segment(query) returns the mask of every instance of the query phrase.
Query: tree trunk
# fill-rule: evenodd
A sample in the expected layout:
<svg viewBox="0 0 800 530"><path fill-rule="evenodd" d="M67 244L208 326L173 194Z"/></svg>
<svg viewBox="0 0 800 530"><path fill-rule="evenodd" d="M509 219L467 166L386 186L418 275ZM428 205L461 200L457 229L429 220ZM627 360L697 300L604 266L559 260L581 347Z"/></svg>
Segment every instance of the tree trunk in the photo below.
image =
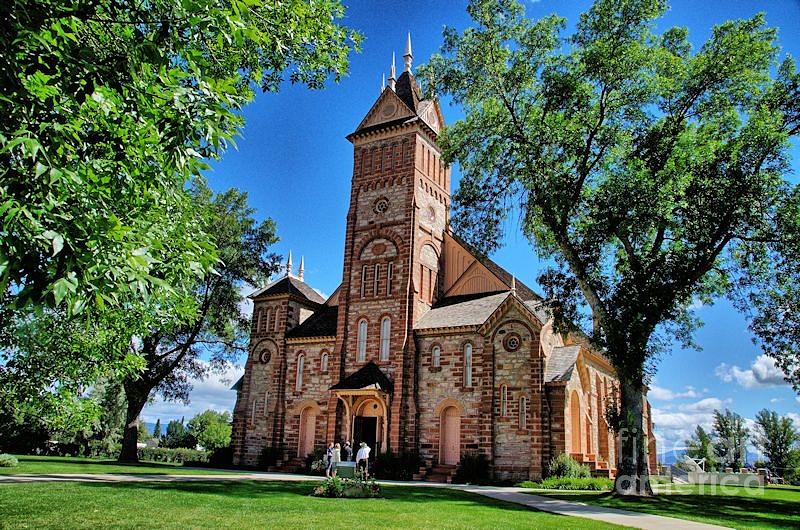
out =
<svg viewBox="0 0 800 530"><path fill-rule="evenodd" d="M146 403L149 392L143 394L130 387L133 385L125 384L125 390L127 401L126 417L123 437L122 442L122 449L119 458L119 462L138 462L138 449L137 451L138 438L139 416Z"/></svg>
<svg viewBox="0 0 800 530"><path fill-rule="evenodd" d="M645 427L643 423L643 385L635 382L620 380L620 394L619 450L615 490L618 495L654 495L650 482L646 449L647 444Z"/></svg>

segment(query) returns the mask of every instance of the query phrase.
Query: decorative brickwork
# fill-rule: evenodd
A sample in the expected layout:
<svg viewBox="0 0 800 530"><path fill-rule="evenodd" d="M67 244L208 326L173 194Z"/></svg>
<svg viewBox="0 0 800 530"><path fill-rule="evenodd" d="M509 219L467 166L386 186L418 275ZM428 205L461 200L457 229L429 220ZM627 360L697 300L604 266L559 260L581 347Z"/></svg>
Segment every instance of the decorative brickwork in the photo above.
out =
<svg viewBox="0 0 800 530"><path fill-rule="evenodd" d="M350 205L347 215L342 283L326 302L288 268L286 276L255 293L250 352L238 390L233 432L234 462L239 465L299 469L307 454L331 441L368 441L375 455L386 450L418 452L427 466L419 476L447 477L465 454L484 454L495 480L539 479L551 458L565 451L602 474L614 469L616 443L605 419L605 409L616 401L617 382L608 361L572 337L555 334L548 314L537 295L498 265L472 251L449 231L450 172L435 141L443 119L437 101L424 101L409 70L382 93L357 130L349 136L354 152ZM648 433L652 453L656 450L648 409Z"/></svg>

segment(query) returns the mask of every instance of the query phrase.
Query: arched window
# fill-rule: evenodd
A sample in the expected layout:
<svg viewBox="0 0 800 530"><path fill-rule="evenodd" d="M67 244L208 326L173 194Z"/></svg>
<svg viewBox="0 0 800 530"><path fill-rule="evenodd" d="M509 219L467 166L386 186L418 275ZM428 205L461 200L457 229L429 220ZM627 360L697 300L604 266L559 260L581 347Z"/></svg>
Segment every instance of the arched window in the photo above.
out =
<svg viewBox="0 0 800 530"><path fill-rule="evenodd" d="M262 316L263 312L262 309L258 309L256 313L256 320L255 324L254 329L255 332L259 332L261 329Z"/></svg>
<svg viewBox="0 0 800 530"><path fill-rule="evenodd" d="M392 290L393 268L393 262L389 262L387 266L387 273L386 294L391 296Z"/></svg>
<svg viewBox="0 0 800 530"><path fill-rule="evenodd" d="M366 319L361 319L358 324L357 347L357 358L358 362L364 362L366 357L367 333L367 323Z"/></svg>
<svg viewBox="0 0 800 530"><path fill-rule="evenodd" d="M266 390L264 396L264 415L267 416L269 415L269 399L270 395L269 390Z"/></svg>
<svg viewBox="0 0 800 530"><path fill-rule="evenodd" d="M441 349L438 345L432 348L431 357L431 363L432 367L439 367L440 365Z"/></svg>
<svg viewBox="0 0 800 530"><path fill-rule="evenodd" d="M464 387L472 387L472 369L473 361L472 357L473 349L472 344L468 343L464 346Z"/></svg>
<svg viewBox="0 0 800 530"><path fill-rule="evenodd" d="M385 317L381 320L380 343L380 360L385 361L389 360L390 346L390 339L391 321L389 317Z"/></svg>
<svg viewBox="0 0 800 530"><path fill-rule="evenodd" d="M320 369L321 373L327 373L328 371L328 366L329 356L327 352L323 352L321 356Z"/></svg>
<svg viewBox="0 0 800 530"><path fill-rule="evenodd" d="M500 416L503 417L507 416L508 412L508 390L507 385L503 384L500 388Z"/></svg>
<svg viewBox="0 0 800 530"><path fill-rule="evenodd" d="M298 357L297 365L296 382L295 388L298 392L302 390L303 380L303 375L305 359L305 355L301 353Z"/></svg>
<svg viewBox="0 0 800 530"><path fill-rule="evenodd" d="M277 307L274 310L274 325L273 330L276 332L280 331L279 330L279 323L280 309L281 308Z"/></svg>
<svg viewBox="0 0 800 530"><path fill-rule="evenodd" d="M268 308L266 313L267 317L265 324L265 329L264 331L268 332L272 330L273 330L274 326L275 312L271 309L273 308Z"/></svg>
<svg viewBox="0 0 800 530"><path fill-rule="evenodd" d="M366 293L366 286L368 270L368 266L366 265L365 264L362 268L361 283L360 291L361 297L365 297Z"/></svg>
<svg viewBox="0 0 800 530"><path fill-rule="evenodd" d="M519 399L519 429L523 430L527 428L527 399L522 395Z"/></svg>
<svg viewBox="0 0 800 530"><path fill-rule="evenodd" d="M272 311L269 307L265 309L264 310L264 318L261 319L261 325L259 329L259 331L267 331L269 328L269 320L272 315Z"/></svg>
<svg viewBox="0 0 800 530"><path fill-rule="evenodd" d="M380 268L380 264L375 264L374 268L373 289L373 295L378 297L379 293Z"/></svg>

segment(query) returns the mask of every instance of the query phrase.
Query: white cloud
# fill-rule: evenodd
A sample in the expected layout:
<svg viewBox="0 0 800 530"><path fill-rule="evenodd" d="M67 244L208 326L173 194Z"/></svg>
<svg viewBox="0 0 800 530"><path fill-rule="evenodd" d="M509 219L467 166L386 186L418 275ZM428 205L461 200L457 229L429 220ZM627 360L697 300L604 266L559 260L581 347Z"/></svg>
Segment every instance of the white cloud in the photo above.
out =
<svg viewBox="0 0 800 530"><path fill-rule="evenodd" d="M795 427L800 427L800 414L790 412L785 415L792 419L795 425Z"/></svg>
<svg viewBox="0 0 800 530"><path fill-rule="evenodd" d="M710 432L713 422L713 413L709 411L685 411L673 412L653 407L652 412L659 453L685 448L685 442L695 430L698 424Z"/></svg>
<svg viewBox="0 0 800 530"><path fill-rule="evenodd" d="M721 410L731 403L731 399L722 400L716 397L707 397L694 402L679 405L676 410L669 405L652 409L653 422L657 438L658 453L662 453L685 448L685 441L689 439L698 425L702 426L707 432L711 431L714 419L713 410Z"/></svg>
<svg viewBox="0 0 800 530"><path fill-rule="evenodd" d="M784 398L771 398L770 401L770 403L778 403L784 401Z"/></svg>
<svg viewBox="0 0 800 530"><path fill-rule="evenodd" d="M726 404L732 403L730 399L724 401L715 397L709 397L690 404L680 405L679 410L687 412L712 412L715 410L720 410L724 408Z"/></svg>
<svg viewBox="0 0 800 530"><path fill-rule="evenodd" d="M771 387L778 386L786 384L783 372L775 365L773 360L767 356L762 354L754 360L749 369L743 369L736 365L733 366L723 363L716 367L715 374L724 382L735 382L747 389Z"/></svg>
<svg viewBox="0 0 800 530"><path fill-rule="evenodd" d="M211 372L205 380L192 379L193 389L189 396L191 401L188 406L178 402L167 402L159 397L145 407L142 413L143 420L149 422L155 422L158 417L164 423L171 419L177 419L184 417L188 420L195 415L206 410L210 409L222 412L227 410L232 413L235 404L236 392L230 389L243 374L243 368L233 367L221 374Z"/></svg>
<svg viewBox="0 0 800 530"><path fill-rule="evenodd" d="M648 398L661 401L669 401L681 398L699 398L702 394L707 392L707 388L702 392L697 392L693 386L686 386L684 392L676 392L653 384L650 387L648 393Z"/></svg>

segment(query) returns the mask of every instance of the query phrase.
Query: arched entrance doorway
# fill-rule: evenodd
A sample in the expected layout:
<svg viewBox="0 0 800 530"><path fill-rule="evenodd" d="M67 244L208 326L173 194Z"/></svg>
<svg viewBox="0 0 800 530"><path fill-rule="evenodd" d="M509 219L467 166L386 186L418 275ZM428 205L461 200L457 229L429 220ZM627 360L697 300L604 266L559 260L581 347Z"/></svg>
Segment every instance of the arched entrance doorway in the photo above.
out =
<svg viewBox="0 0 800 530"><path fill-rule="evenodd" d="M571 453L577 454L582 453L581 446L581 410L579 397L577 392L573 390L570 396L571 442Z"/></svg>
<svg viewBox="0 0 800 530"><path fill-rule="evenodd" d="M371 398L365 400L356 407L356 413L353 424L353 437L354 447L358 448L361 442L365 442L372 450L370 454L371 458L375 458L377 454L383 450L383 444L385 436L384 413L384 406L376 399Z"/></svg>
<svg viewBox="0 0 800 530"><path fill-rule="evenodd" d="M316 413L312 406L307 406L301 411L300 416L298 454L299 458L304 458L309 454L313 452L315 439Z"/></svg>
<svg viewBox="0 0 800 530"><path fill-rule="evenodd" d="M442 410L440 417L440 463L446 465L457 465L460 461L460 411L454 406L449 406Z"/></svg>

